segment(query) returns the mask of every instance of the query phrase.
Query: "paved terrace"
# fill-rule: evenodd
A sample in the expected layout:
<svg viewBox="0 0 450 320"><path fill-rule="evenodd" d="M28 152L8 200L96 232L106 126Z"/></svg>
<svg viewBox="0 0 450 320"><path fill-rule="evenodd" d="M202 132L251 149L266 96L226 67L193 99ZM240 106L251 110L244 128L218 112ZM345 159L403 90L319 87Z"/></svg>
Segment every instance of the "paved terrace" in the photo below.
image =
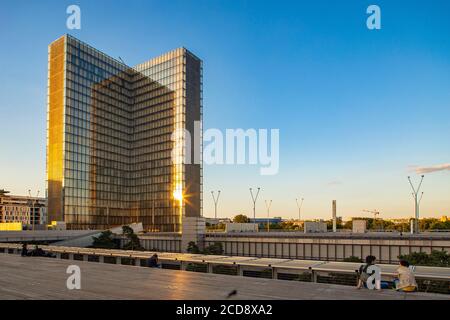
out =
<svg viewBox="0 0 450 320"><path fill-rule="evenodd" d="M370 300L441 299L450 300L450 296L444 295L424 293L399 293L392 290L383 290L379 292L366 290L358 290L353 287L334 285L239 277L161 269L142 268L133 266L116 265L33 257L23 257L15 255L0 255L0 271L2 275L8 275L0 277L0 299L145 299L172 300L183 299L210 300L225 299L230 291L237 290L237 294L230 299L248 299L252 300L267 299L302 299L306 300L319 299L344 299L355 300L359 299ZM67 290L66 281L69 276L66 272L67 266L77 264L81 269L81 290Z"/></svg>
<svg viewBox="0 0 450 320"><path fill-rule="evenodd" d="M69 260L75 260L75 255L82 256L79 260L88 261L90 257L98 257L102 263L106 257L112 258L116 264L122 264L122 259L133 259L135 266L140 266L154 253L158 254L160 262L176 266L183 270L191 263L203 265L207 267L206 272L212 272L212 267L217 265L228 266L233 266L239 268L239 275L243 275L244 270L260 270L270 269L272 272L272 277L276 279L278 273L289 273L296 274L309 271L314 279L314 274L332 272L344 274L355 274L361 265L361 263L342 262L332 262L316 260L305 260L249 257L179 253L107 249L85 248L57 246L40 246L40 248L50 253L56 254L56 258L62 258L63 253L67 255ZM417 279L438 280L450 280L450 268L420 266L416 266L415 271L415 276ZM398 265L388 264L378 264L381 270L381 274L385 281L396 277ZM5 253L0 255L1 258L9 253L14 253L19 254L21 250L21 244L0 243L0 250ZM32 246L28 249L32 250Z"/></svg>

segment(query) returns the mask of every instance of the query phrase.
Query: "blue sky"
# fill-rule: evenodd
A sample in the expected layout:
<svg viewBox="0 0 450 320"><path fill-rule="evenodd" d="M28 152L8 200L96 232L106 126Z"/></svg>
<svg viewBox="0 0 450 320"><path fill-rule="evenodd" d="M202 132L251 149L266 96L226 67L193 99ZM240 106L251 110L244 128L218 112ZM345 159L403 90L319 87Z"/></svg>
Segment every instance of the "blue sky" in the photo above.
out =
<svg viewBox="0 0 450 320"><path fill-rule="evenodd" d="M204 166L204 215L214 215L210 190L222 190L218 215L231 217L238 213L251 214L250 186L263 188L257 206L257 216L266 216L263 199L273 199L271 216L295 217L297 213L295 197L305 197L303 212L305 218L327 218L331 216L331 200L338 200L338 214L346 217L363 215L362 209L378 209L384 217L410 217L414 212L407 175L418 181L419 177L409 166L430 166L450 163L450 2L444 1L187 1L8 1L0 0L0 113L3 135L0 146L0 186L19 194L26 194L28 189L45 191L47 45L64 33L70 33L111 56L120 57L129 65L135 65L176 47L185 46L204 60L204 128L280 128L280 170L276 176L260 176L258 166ZM423 186L422 216L450 215L450 179L448 170L427 174ZM66 7L71 4L80 5L82 15L81 30L66 30ZM366 9L372 3L381 7L382 30L368 30Z"/></svg>

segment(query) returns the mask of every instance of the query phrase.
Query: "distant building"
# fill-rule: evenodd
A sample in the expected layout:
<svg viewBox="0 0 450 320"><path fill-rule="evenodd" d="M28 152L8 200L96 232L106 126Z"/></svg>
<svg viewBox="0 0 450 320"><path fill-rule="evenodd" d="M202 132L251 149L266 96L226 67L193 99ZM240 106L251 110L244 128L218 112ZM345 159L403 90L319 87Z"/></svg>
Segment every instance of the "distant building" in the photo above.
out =
<svg viewBox="0 0 450 320"><path fill-rule="evenodd" d="M48 59L48 89L47 154L48 210L49 221L65 221L68 229L105 229L138 221L142 222L146 231L179 232L183 230L184 220L202 220L202 189L201 158L195 159L201 152L201 141L196 140L199 146L189 149L185 147L189 137L201 137L202 103L202 61L185 48L179 48L135 66L130 67L71 36L65 35L50 44Z"/></svg>
<svg viewBox="0 0 450 320"><path fill-rule="evenodd" d="M306 221L304 224L304 233L326 233L327 231L327 225L325 222L317 221Z"/></svg>
<svg viewBox="0 0 450 320"><path fill-rule="evenodd" d="M228 223L232 222L230 218L205 218L205 223L208 225L212 226L216 225L220 223Z"/></svg>
<svg viewBox="0 0 450 320"><path fill-rule="evenodd" d="M268 222L271 224L277 224L282 222L284 220L280 217L276 217L272 218L250 218L250 223L255 223L262 227L266 226Z"/></svg>
<svg viewBox="0 0 450 320"><path fill-rule="evenodd" d="M225 232L258 232L258 230L259 228L257 223L226 223L225 226Z"/></svg>
<svg viewBox="0 0 450 320"><path fill-rule="evenodd" d="M365 220L353 220L352 223L352 232L355 233L365 233L367 230L367 221Z"/></svg>
<svg viewBox="0 0 450 320"><path fill-rule="evenodd" d="M47 219L47 200L44 198L0 194L0 223L22 223L23 228L30 229L34 226L36 229L46 225Z"/></svg>

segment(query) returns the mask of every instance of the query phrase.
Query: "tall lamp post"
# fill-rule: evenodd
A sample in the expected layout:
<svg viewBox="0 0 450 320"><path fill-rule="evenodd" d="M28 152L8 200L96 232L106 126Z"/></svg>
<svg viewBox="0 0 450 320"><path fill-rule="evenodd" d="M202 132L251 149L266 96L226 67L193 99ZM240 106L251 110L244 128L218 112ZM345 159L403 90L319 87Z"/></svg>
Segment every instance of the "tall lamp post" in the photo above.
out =
<svg viewBox="0 0 450 320"><path fill-rule="evenodd" d="M34 232L35 228L35 212L34 207L35 209L35 203L36 199L31 199L32 198L31 194L31 190L28 190L29 195L30 199L32 206L32 210L30 215L30 219L32 219L32 229ZM39 196L39 189L37 192L36 198Z"/></svg>
<svg viewBox="0 0 450 320"><path fill-rule="evenodd" d="M415 228L414 233L419 233L419 207L423 196L423 192L421 193L420 200L418 197L420 190L424 177L422 174L421 179L421 180L417 188L417 190L413 185L410 176L408 176L408 179L412 189L412 194L415 204Z"/></svg>
<svg viewBox="0 0 450 320"><path fill-rule="evenodd" d="M265 202L267 210L267 231L270 232L270 209L272 202L272 200L265 200Z"/></svg>
<svg viewBox="0 0 450 320"><path fill-rule="evenodd" d="M250 191L253 203L253 208L254 220L253 222L257 221L256 220L256 202L260 191L260 187L258 187L257 190L256 196L253 195L253 191L252 188L249 189Z"/></svg>
<svg viewBox="0 0 450 320"><path fill-rule="evenodd" d="M300 223L301 217L301 210L304 199L305 198L301 198L301 200L300 205L298 200L296 197L296 202L298 209L298 218Z"/></svg>
<svg viewBox="0 0 450 320"><path fill-rule="evenodd" d="M215 207L215 219L217 219L217 207L221 191L219 189L218 193L217 198L215 197L214 192L215 191L211 191L211 192L213 199Z"/></svg>

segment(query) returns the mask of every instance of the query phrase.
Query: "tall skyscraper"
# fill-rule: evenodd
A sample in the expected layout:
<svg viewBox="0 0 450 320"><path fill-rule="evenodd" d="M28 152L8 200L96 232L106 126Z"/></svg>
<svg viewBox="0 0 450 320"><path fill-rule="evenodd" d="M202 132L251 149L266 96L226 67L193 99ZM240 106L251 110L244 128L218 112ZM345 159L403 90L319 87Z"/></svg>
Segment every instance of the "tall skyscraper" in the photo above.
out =
<svg viewBox="0 0 450 320"><path fill-rule="evenodd" d="M47 147L48 221L65 221L69 229L104 229L112 226L141 221L147 231L180 232L182 217L201 217L202 211L201 123L202 119L202 61L183 47L177 49L133 67L128 67L122 62L112 58L71 36L65 35L49 45ZM192 159L191 164L184 162L185 156Z"/></svg>

